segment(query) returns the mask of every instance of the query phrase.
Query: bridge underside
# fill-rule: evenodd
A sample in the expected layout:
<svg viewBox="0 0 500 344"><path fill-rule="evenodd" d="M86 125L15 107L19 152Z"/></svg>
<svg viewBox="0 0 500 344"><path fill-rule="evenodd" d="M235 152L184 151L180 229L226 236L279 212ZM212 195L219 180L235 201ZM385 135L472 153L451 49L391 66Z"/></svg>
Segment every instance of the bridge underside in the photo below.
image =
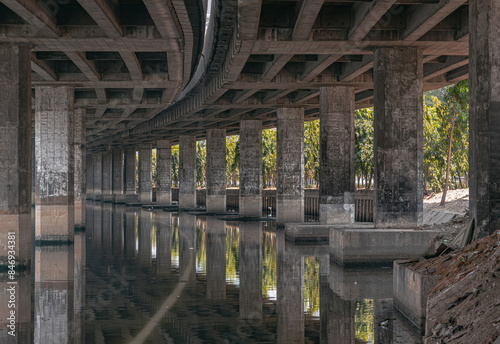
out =
<svg viewBox="0 0 500 344"><path fill-rule="evenodd" d="M423 152L422 92L470 78L470 154L471 216L476 219L480 236L496 230L500 217L500 167L494 149L500 138L500 83L498 51L500 47L500 6L496 0L421 0L327 1L317 0L287 1L223 0L214 2L142 0L81 0L59 1L0 0L0 90L5 96L0 99L0 228L15 232L28 244L32 183L36 208L36 240L72 241L73 224L84 225L83 205L86 192L103 201L151 202L151 148L160 149L158 185L164 203L171 202L170 145L180 143L180 207L191 208L195 202L196 139L208 139L207 207L213 211L224 210L225 200L224 137L229 134L240 134L240 210L243 216L260 216L262 187L261 176L261 129L277 126L278 222L303 221L303 121L320 117L320 218L325 223L352 223L354 197L354 109L374 105L375 119L375 225L382 228L414 227L422 222ZM137 194L135 170L139 171ZM135 151L140 153L136 167Z"/></svg>

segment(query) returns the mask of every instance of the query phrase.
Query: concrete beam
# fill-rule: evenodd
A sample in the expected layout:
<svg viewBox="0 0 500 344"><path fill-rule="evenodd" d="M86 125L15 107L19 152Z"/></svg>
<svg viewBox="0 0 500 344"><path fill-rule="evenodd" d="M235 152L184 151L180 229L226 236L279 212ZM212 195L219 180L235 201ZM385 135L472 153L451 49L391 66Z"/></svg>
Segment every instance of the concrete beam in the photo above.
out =
<svg viewBox="0 0 500 344"><path fill-rule="evenodd" d="M330 55L323 55L317 59L319 60L312 62L307 62L305 65L304 72L300 75L300 80L304 82L309 82L322 72L332 64L342 57L344 55L336 54L332 54Z"/></svg>
<svg viewBox="0 0 500 344"><path fill-rule="evenodd" d="M397 0L375 0L372 2L357 3L356 11L354 15L354 24L348 34L348 39L353 41L362 40L372 28L382 17L390 8Z"/></svg>
<svg viewBox="0 0 500 344"><path fill-rule="evenodd" d="M262 0L238 0L238 27L237 31L239 40L256 40L257 38L259 24L260 20L260 16L262 5Z"/></svg>
<svg viewBox="0 0 500 344"><path fill-rule="evenodd" d="M424 65L424 80L427 80L439 75L441 75L458 68L458 67L467 66L469 63L469 58L462 56L449 56L446 58L446 62L442 63L434 64Z"/></svg>
<svg viewBox="0 0 500 344"><path fill-rule="evenodd" d="M57 7L51 8L46 6L44 2L25 0L2 0L1 2L27 22L42 31L43 35L50 37L60 37L60 32L55 20L55 16L59 8L56 2Z"/></svg>
<svg viewBox="0 0 500 344"><path fill-rule="evenodd" d="M113 8L110 7L108 2L104 0L77 0L80 4L85 10L92 18L96 22L99 27L101 27L107 36L113 38L119 38L123 36L123 32L120 24Z"/></svg>
<svg viewBox="0 0 500 344"><path fill-rule="evenodd" d="M85 76L88 80L93 81L97 81L101 80L101 76L94 62L87 60L83 52L69 51L65 51L65 53L73 62L80 70Z"/></svg>
<svg viewBox="0 0 500 344"><path fill-rule="evenodd" d="M46 61L40 60L37 59L34 54L32 54L31 59L31 69L46 81L57 81L57 76L53 69L49 65Z"/></svg>
<svg viewBox="0 0 500 344"><path fill-rule="evenodd" d="M299 41L307 40L312 28L315 21L323 5L324 0L303 0L300 9L294 28L292 35L292 40Z"/></svg>

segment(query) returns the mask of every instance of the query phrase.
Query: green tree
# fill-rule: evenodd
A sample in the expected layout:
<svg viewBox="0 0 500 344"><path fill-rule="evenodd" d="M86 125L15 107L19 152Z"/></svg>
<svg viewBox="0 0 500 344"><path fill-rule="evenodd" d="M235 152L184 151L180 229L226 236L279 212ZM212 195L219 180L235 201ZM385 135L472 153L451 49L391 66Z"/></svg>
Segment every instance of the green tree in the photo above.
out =
<svg viewBox="0 0 500 344"><path fill-rule="evenodd" d="M270 128L262 131L262 177L263 187L267 188L276 186L276 160L277 152L276 148L277 136L276 128Z"/></svg>
<svg viewBox="0 0 500 344"><path fill-rule="evenodd" d="M204 140L202 141L197 141L196 144L196 171L197 171L196 175L197 183L198 187L204 187L206 184L206 141Z"/></svg>
<svg viewBox="0 0 500 344"><path fill-rule="evenodd" d="M319 120L305 122L304 127L304 142L305 182L305 186L313 186L317 187L319 184L319 146L320 128L320 124Z"/></svg>
<svg viewBox="0 0 500 344"><path fill-rule="evenodd" d="M358 182L358 186L362 185L366 188L371 188L371 182L373 178L374 168L374 157L373 153L374 141L374 113L373 108L365 108L355 111L355 172Z"/></svg>
<svg viewBox="0 0 500 344"><path fill-rule="evenodd" d="M172 181L174 186L178 187L179 185L179 145L175 145L171 147L172 155Z"/></svg>
<svg viewBox="0 0 500 344"><path fill-rule="evenodd" d="M227 186L230 187L237 186L239 179L239 160L240 162L239 155L239 135L233 136L226 136L226 170Z"/></svg>

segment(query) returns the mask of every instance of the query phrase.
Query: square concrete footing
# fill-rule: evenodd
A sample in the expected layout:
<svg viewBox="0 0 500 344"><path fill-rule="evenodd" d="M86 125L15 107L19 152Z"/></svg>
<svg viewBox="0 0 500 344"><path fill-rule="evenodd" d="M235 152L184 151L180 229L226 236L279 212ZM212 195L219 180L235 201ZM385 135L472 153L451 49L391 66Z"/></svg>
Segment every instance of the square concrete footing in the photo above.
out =
<svg viewBox="0 0 500 344"><path fill-rule="evenodd" d="M114 200L114 195L112 194L103 194L102 197L102 201L105 202L113 202Z"/></svg>
<svg viewBox="0 0 500 344"><path fill-rule="evenodd" d="M139 195L137 194L125 194L125 201L126 205L141 205L141 202L139 202Z"/></svg>
<svg viewBox="0 0 500 344"><path fill-rule="evenodd" d="M395 261L393 269L393 285L394 307L423 332L425 331L426 312L427 300L427 295L431 289L435 286L442 277L441 275L427 275L411 269L405 264L405 261Z"/></svg>
<svg viewBox="0 0 500 344"><path fill-rule="evenodd" d="M387 264L391 265L394 260L417 258L435 253L434 242L439 233L438 231L430 231L406 229L378 229L342 228L330 227L330 258L338 264L342 266L363 265L383 265Z"/></svg>
<svg viewBox="0 0 500 344"><path fill-rule="evenodd" d="M345 225L332 225L313 223L306 224L302 223L286 223L285 226L285 238L290 241L295 242L306 242L310 243L315 242L329 242L330 234L330 230L333 228L345 228ZM356 223L348 226L352 228L369 229L373 229L373 223Z"/></svg>
<svg viewBox="0 0 500 344"><path fill-rule="evenodd" d="M122 204L126 203L126 195L124 194L115 194L114 202L118 204Z"/></svg>
<svg viewBox="0 0 500 344"><path fill-rule="evenodd" d="M95 194L94 197L94 201L102 201L103 199L103 195L101 194Z"/></svg>

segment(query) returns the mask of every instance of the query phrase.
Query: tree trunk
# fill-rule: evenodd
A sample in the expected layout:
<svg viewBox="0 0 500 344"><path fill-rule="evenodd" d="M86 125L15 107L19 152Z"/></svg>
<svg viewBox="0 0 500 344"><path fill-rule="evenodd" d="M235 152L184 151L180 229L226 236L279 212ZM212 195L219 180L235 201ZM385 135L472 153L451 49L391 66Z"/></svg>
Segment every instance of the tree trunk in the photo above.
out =
<svg viewBox="0 0 500 344"><path fill-rule="evenodd" d="M458 175L460 188L462 189L464 188L463 185L461 177L460 170L457 170L457 173Z"/></svg>
<svg viewBox="0 0 500 344"><path fill-rule="evenodd" d="M447 167L445 183L443 194L440 204L440 206L444 206L446 198L447 190L448 190L449 178L450 163L451 157L451 153L452 145L453 135L455 120L455 114L453 111L451 129L450 135L449 146L447 161Z"/></svg>

